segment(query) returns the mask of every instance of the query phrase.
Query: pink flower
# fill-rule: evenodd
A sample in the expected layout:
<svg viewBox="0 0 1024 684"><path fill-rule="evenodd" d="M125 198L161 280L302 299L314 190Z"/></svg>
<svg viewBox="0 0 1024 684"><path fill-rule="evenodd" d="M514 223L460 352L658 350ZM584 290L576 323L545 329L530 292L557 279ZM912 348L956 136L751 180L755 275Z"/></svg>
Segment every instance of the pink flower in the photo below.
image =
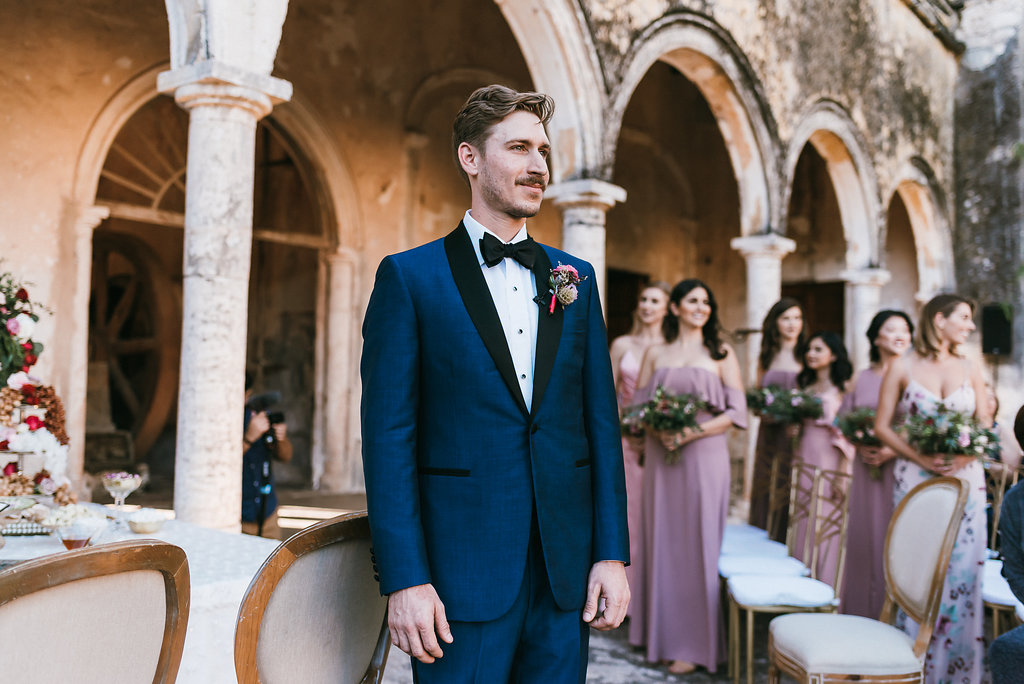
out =
<svg viewBox="0 0 1024 684"><path fill-rule="evenodd" d="M19 323L16 317L15 318L11 318L6 321L6 328L8 333L13 337L17 337L20 329Z"/></svg>
<svg viewBox="0 0 1024 684"><path fill-rule="evenodd" d="M970 445L970 440L971 442L969 431L966 427L962 427L959 433L958 440L958 445L965 448Z"/></svg>

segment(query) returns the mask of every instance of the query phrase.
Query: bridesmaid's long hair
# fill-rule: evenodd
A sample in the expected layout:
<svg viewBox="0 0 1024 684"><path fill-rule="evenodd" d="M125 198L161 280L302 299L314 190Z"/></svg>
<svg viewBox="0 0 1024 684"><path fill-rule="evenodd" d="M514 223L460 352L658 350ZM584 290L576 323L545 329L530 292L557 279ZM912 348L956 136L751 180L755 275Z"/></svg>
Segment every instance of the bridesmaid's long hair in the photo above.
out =
<svg viewBox="0 0 1024 684"><path fill-rule="evenodd" d="M759 361L761 370L766 371L781 348L781 342L778 330L778 319L787 311L792 308L799 308L803 313L803 308L799 301L791 297L783 297L771 307L763 322L761 346ZM805 343L804 331L802 328L796 343L796 349L800 349Z"/></svg>
<svg viewBox="0 0 1024 684"><path fill-rule="evenodd" d="M797 377L797 384L799 388L804 388L812 384L817 378L817 372L808 366L805 358L806 352L813 340L820 339L832 352L834 359L830 366L829 373L830 380L842 393L845 389L845 383L851 378L853 370L844 344L841 338L837 333L825 331L816 333L807 339L806 343L799 349L799 356L803 366Z"/></svg>
<svg viewBox="0 0 1024 684"><path fill-rule="evenodd" d="M911 338L913 340L914 329L914 325L909 315L902 311L887 309L878 312L872 319L866 332L870 345L869 357L872 364L880 363L881 359L881 355L876 344L877 338L883 325L892 317L901 317L907 323Z"/></svg>
<svg viewBox="0 0 1024 684"><path fill-rule="evenodd" d="M951 294L939 294L928 301L922 309L919 320L919 334L914 341L914 346L917 353L926 358L936 358L941 348L940 337L935 327L934 318L939 312L948 318L960 304L968 305L973 316L977 308L974 301L961 295ZM949 350L951 354L957 355L956 345L951 344Z"/></svg>
<svg viewBox="0 0 1024 684"><path fill-rule="evenodd" d="M638 294L638 302L641 295L648 289L657 289L663 291L667 297L671 295L671 285L663 281L658 280L648 282L642 286ZM632 317L633 322L630 335L638 335L642 330L642 326L637 312L638 306L634 309Z"/></svg>
<svg viewBox="0 0 1024 684"><path fill-rule="evenodd" d="M725 357L726 353L722 346L721 335L721 327L718 317L718 309L716 300L712 291L708 285L699 279L686 279L674 286L670 294L669 301L678 307L689 292L699 287L704 289L707 293L710 310L709 318L702 328L703 342L713 360L720 360ZM666 342L671 342L679 337L679 324L678 319L670 310L663 319L662 330Z"/></svg>

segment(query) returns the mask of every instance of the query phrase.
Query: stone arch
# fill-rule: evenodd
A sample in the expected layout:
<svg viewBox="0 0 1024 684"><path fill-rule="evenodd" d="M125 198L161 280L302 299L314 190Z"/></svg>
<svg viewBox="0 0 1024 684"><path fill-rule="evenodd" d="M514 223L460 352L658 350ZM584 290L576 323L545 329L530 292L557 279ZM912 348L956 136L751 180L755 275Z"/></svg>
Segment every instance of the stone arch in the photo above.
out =
<svg viewBox="0 0 1024 684"><path fill-rule="evenodd" d="M357 253L364 243L363 221L353 173L336 142L312 107L300 95L275 109L267 124L283 131L300 154L294 155L305 167L309 190L316 200L316 209L330 246L323 255L316 302L318 314L315 348L316 404L318 415L314 416L314 481L318 480L322 465L315 461L325 444L336 438L344 450L356 432L344 421L328 421L326 415L338 403L353 400L348 389L357 379L359 292L356 284L361 263ZM106 207L94 205L103 166L115 138L132 116L158 95L157 76L169 67L165 61L144 69L129 80L107 101L92 122L79 153L72 182L68 213L76 227L75 318L87 322L92 255L92 231L106 216ZM70 367L76 369L75 380L68 384L68 405L81 408L86 404L89 325L85 322L74 326ZM68 424L75 434L85 434L85 410L69 409ZM82 462L81 452L72 455L72 463L80 470ZM343 428L343 435L336 428L328 440L327 427L330 423ZM328 384L343 386L343 391L333 392Z"/></svg>
<svg viewBox="0 0 1024 684"><path fill-rule="evenodd" d="M704 17L687 13L665 17L647 27L636 40L627 61L621 82L613 96L604 132L604 146L609 159L613 159L624 114L638 84L656 61L662 61L674 67L697 86L713 112L726 145L739 190L741 236L770 232L780 224L781 212L773 198L779 197L776 166L778 144L774 125L767 106L745 57L723 29Z"/></svg>
<svg viewBox="0 0 1024 684"><path fill-rule="evenodd" d="M814 105L809 113L798 124L788 149L785 168L786 188L783 206L788 208L796 166L804 147L810 143L825 162L838 201L846 245L846 269L865 269L879 263L878 228L881 223L881 212L876 175L867 150L867 143L847 113L836 102L820 101Z"/></svg>
<svg viewBox="0 0 1024 684"><path fill-rule="evenodd" d="M941 291L955 290L956 286L951 228L946 215L942 209L945 205L944 194L929 164L921 157L913 157L903 165L888 196L899 194L908 212L915 245L919 281L916 299L922 303ZM883 240L885 235L885 226L882 235Z"/></svg>
<svg viewBox="0 0 1024 684"><path fill-rule="evenodd" d="M586 20L578 3L571 0L496 0L519 45L536 89L552 96L556 102L556 111L548 130L552 143L553 182L592 177L605 177L610 168L602 148L603 113L606 107L605 85L601 76L601 69Z"/></svg>

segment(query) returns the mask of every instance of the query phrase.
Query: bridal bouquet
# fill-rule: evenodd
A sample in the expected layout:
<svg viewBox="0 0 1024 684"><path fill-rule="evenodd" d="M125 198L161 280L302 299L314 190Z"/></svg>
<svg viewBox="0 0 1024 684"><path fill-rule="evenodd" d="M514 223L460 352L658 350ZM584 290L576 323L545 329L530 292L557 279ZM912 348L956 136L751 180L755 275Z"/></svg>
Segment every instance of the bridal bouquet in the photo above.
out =
<svg viewBox="0 0 1024 684"><path fill-rule="evenodd" d="M660 384L655 390L652 398L627 410L622 417L621 426L624 434L638 436L642 435L646 429L669 432L681 432L686 429L701 431L697 421L698 412L707 408L707 402L691 394L674 394L667 391ZM666 462L671 464L679 461L679 448L666 452Z"/></svg>
<svg viewBox="0 0 1024 684"><path fill-rule="evenodd" d="M859 408L837 415L835 422L836 426L847 440L856 446L879 447L883 445L874 432L874 426L876 415L876 411L870 407Z"/></svg>
<svg viewBox="0 0 1024 684"><path fill-rule="evenodd" d="M749 389L746 394L748 408L762 417L777 423L802 423L804 419L820 419L824 413L821 399L814 394L798 389L785 389L781 387L769 385L763 388Z"/></svg>
<svg viewBox="0 0 1024 684"><path fill-rule="evenodd" d="M950 409L941 403L937 403L934 412L924 412L919 410L916 404L912 404L909 412L901 429L907 442L916 450L923 454L942 454L948 463L956 456L973 456L980 459L984 457L999 440L992 431L980 425L971 415Z"/></svg>
<svg viewBox="0 0 1024 684"><path fill-rule="evenodd" d="M862 407L839 414L835 420L835 425L847 440L856 446L869 447L881 447L883 442L875 435L874 426L876 415L876 410L868 407ZM881 480L881 468L876 465L869 465L868 470L869 476L876 481Z"/></svg>

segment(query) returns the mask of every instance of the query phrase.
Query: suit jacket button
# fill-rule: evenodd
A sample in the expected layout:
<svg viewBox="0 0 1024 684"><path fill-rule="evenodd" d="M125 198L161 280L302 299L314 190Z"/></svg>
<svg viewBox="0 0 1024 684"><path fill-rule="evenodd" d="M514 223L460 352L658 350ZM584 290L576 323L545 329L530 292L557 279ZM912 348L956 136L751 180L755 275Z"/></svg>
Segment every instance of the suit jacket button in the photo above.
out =
<svg viewBox="0 0 1024 684"><path fill-rule="evenodd" d="M539 427L536 423L531 426L531 434L536 434L538 431Z"/></svg>

